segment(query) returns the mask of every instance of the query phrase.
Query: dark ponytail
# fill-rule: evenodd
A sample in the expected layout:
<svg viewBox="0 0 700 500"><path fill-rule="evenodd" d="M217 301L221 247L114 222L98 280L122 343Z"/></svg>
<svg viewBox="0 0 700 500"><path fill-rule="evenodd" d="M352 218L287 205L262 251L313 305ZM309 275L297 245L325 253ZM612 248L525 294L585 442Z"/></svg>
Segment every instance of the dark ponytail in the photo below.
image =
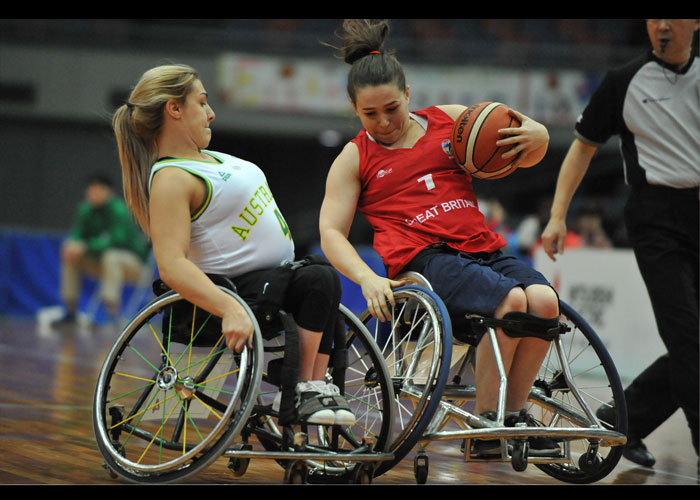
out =
<svg viewBox="0 0 700 500"><path fill-rule="evenodd" d="M343 54L343 60L352 66L348 75L347 90L349 96L354 104L357 90L369 86L377 86L387 84L395 84L400 91L405 92L406 88L405 75L402 67L392 51L383 50L385 41L390 31L389 22L385 21L373 22L369 20L344 20L343 25L343 32L340 36L344 42L339 49Z"/></svg>

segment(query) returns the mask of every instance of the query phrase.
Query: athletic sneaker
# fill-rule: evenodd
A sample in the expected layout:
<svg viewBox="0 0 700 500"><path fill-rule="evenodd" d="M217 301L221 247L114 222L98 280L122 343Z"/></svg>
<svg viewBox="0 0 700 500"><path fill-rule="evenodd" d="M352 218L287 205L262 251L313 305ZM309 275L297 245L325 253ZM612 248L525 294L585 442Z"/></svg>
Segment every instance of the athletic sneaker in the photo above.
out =
<svg viewBox="0 0 700 500"><path fill-rule="evenodd" d="M501 439L471 439L470 455L474 457L501 456ZM498 419L495 411L488 411L481 414L480 416L489 420L494 421Z"/></svg>
<svg viewBox="0 0 700 500"><path fill-rule="evenodd" d="M339 389L334 385L319 381L305 381L298 383L295 390L298 418L300 423L319 425L351 425L355 424L355 418L344 399L339 393ZM274 399L272 410L279 411L281 399L281 390Z"/></svg>
<svg viewBox="0 0 700 500"><path fill-rule="evenodd" d="M321 393L325 396L333 398L334 403L335 421L335 425L349 426L355 424L356 420L345 398L341 395L338 387L333 384L322 382L315 382Z"/></svg>
<svg viewBox="0 0 700 500"><path fill-rule="evenodd" d="M324 396L314 382L301 382L296 385L298 419L299 423L303 423L319 425L335 425L335 413L332 407L334 403L331 398Z"/></svg>
<svg viewBox="0 0 700 500"><path fill-rule="evenodd" d="M77 321L77 315L74 313L66 312L62 317L55 322L55 324L59 326L62 325L72 325L76 323Z"/></svg>
<svg viewBox="0 0 700 500"><path fill-rule="evenodd" d="M544 436L532 436L528 438L529 444L529 454L535 456L548 456L559 455L561 451L557 442L551 438ZM515 427L517 423L524 423L529 427L536 427L542 425L533 416L529 414L523 409L518 414L508 416L503 420L506 427Z"/></svg>

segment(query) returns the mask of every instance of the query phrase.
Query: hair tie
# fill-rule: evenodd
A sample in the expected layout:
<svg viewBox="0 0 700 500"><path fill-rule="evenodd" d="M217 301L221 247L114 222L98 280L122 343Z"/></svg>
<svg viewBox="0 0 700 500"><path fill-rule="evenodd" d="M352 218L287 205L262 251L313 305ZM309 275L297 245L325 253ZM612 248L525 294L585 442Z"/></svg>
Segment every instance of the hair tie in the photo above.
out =
<svg viewBox="0 0 700 500"><path fill-rule="evenodd" d="M135 106L134 105L134 104L130 102L126 102L125 105L126 105L128 109L133 110Z"/></svg>
<svg viewBox="0 0 700 500"><path fill-rule="evenodd" d="M369 54L371 55L375 54L379 54L381 53L377 50L373 51L372 50Z"/></svg>

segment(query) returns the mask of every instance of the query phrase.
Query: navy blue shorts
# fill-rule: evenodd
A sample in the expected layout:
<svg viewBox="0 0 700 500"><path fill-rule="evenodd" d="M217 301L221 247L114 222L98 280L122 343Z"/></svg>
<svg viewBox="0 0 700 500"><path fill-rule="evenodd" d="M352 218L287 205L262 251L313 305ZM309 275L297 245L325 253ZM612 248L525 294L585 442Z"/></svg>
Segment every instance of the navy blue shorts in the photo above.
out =
<svg viewBox="0 0 700 500"><path fill-rule="evenodd" d="M503 254L499 251L491 254L437 253L429 257L423 268L422 273L430 283L434 291L444 302L449 312L453 325L453 333L456 338L475 346L486 330L472 329L468 321L463 318L467 314L475 314L487 317L493 317L495 310L510 290L516 287L526 288L534 284L551 285L545 277L526 263L513 256Z"/></svg>

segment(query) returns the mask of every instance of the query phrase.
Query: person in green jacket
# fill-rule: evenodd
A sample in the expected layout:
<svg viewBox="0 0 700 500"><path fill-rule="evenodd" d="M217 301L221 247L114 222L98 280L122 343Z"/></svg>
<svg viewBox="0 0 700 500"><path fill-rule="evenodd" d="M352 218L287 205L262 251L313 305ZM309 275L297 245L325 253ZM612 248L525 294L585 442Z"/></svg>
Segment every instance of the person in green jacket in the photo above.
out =
<svg viewBox="0 0 700 500"><path fill-rule="evenodd" d="M148 246L142 232L133 221L122 199L115 195L111 181L104 176L94 175L87 180L85 198L78 206L73 228L61 247L61 271L60 294L66 309L66 315L63 321L72 321L75 316L80 295L83 275L86 273L99 281L99 297L105 306L108 315L115 317L119 314L124 283L137 280L141 276L148 253Z"/></svg>

